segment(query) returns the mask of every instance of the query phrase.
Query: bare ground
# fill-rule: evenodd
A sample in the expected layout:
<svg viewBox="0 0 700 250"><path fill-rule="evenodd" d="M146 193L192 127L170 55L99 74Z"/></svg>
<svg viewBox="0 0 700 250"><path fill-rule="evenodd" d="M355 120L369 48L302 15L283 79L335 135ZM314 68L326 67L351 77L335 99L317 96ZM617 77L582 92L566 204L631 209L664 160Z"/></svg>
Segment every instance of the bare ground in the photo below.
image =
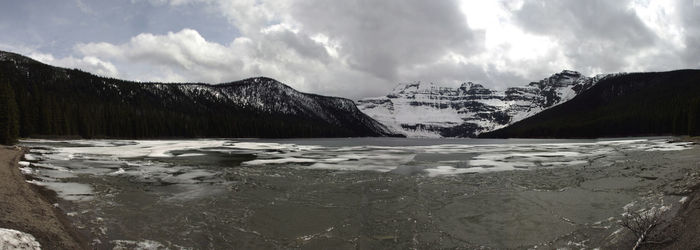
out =
<svg viewBox="0 0 700 250"><path fill-rule="evenodd" d="M700 249L700 186L696 186L693 191L688 197L688 199L681 207L677 214L660 230L656 234L652 234L651 237L658 240L659 244L646 244L642 246L642 249Z"/></svg>
<svg viewBox="0 0 700 250"><path fill-rule="evenodd" d="M72 228L70 222L60 210L54 207L49 199L53 196L49 191L32 185L26 182L24 177L19 170L18 162L22 157L25 151L21 148L0 146L0 227L14 229L31 234L40 242L42 249L87 249L87 245L79 233Z"/></svg>

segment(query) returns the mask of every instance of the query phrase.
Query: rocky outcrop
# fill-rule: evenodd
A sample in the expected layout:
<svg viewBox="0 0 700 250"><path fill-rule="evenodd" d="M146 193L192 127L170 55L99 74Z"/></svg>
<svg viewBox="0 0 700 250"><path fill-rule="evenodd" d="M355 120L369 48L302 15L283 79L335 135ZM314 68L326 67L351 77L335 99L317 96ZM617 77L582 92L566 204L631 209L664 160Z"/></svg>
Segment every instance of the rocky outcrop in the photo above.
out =
<svg viewBox="0 0 700 250"><path fill-rule="evenodd" d="M397 132L412 137L472 137L484 132L491 131L508 125L533 115L541 111L569 100L578 94L589 88L602 79L612 75L600 75L593 77L587 77L575 71L564 70L540 81L532 82L525 86L508 88L503 91L493 90L472 82L464 83L457 88L447 87L442 87L432 83L415 82L406 84L400 84L387 96L357 100L358 108L373 118L383 123Z"/></svg>

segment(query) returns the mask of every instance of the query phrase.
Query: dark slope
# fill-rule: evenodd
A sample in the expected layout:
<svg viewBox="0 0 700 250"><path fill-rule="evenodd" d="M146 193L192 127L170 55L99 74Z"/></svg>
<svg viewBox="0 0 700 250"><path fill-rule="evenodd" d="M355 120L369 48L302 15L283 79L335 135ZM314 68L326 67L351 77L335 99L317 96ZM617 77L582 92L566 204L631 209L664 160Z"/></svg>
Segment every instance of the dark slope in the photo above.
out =
<svg viewBox="0 0 700 250"><path fill-rule="evenodd" d="M78 136L86 138L152 138L185 137L329 137L386 136L390 133L384 126L360 112L351 100L340 98L301 93L273 79L261 77L217 85L197 83L185 84L141 83L100 77L80 71L49 66L20 55L0 51L0 94L7 102L17 104L0 107L0 143L11 141L13 130L18 127L19 136Z"/></svg>
<svg viewBox="0 0 700 250"><path fill-rule="evenodd" d="M677 70L679 71L644 73L635 73L618 76L603 80L571 100L504 128L480 135L489 138L510 138L514 137L531 138L539 137L570 138L579 137L583 138L658 135L700 135L700 70Z"/></svg>

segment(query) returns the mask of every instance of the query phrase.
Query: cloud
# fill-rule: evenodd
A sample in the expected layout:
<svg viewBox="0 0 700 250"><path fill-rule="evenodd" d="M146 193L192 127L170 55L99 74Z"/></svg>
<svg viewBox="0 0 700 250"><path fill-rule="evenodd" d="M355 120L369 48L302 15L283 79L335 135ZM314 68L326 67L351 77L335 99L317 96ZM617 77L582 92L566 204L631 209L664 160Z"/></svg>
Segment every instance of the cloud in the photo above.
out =
<svg viewBox="0 0 700 250"><path fill-rule="evenodd" d="M72 56L57 58L51 54L39 52L37 48L20 45L13 45L0 43L0 50L10 51L24 55L43 63L55 66L70 68L74 68L93 73L101 76L110 77L116 77L120 76L119 72L116 66L110 62L102 60L93 56L86 56L78 58Z"/></svg>
<svg viewBox="0 0 700 250"><path fill-rule="evenodd" d="M636 55L638 51L653 48L658 38L654 32L644 24L633 9L629 8L630 1L616 1L594 0L587 1L567 0L534 0L525 2L522 7L515 11L516 23L526 31L554 38L559 45L558 49L564 52L566 58L570 59L571 66L576 69L590 71L619 71L636 67L627 59L631 55Z"/></svg>
<svg viewBox="0 0 700 250"><path fill-rule="evenodd" d="M196 30L186 29L165 35L143 33L131 38L127 44L101 43L78 44L74 49L83 55L120 61L120 65L136 63L160 69L161 74L153 73L138 80L187 79L194 81L220 82L261 74L279 79L303 90L354 97L367 94L379 95L401 80L399 73L426 63L435 63L448 53L468 54L480 47L469 28L455 1L448 1L432 4L422 1L381 2L375 11L369 11L376 3L368 1L345 1L340 7L324 2L296 2L292 5L279 1L220 1L206 3L215 9L219 9L242 33L229 46L207 41ZM175 3L164 1L150 2L156 5Z"/></svg>
<svg viewBox="0 0 700 250"><path fill-rule="evenodd" d="M367 77L355 77L345 70L343 65L332 61L322 43L313 40L306 36L300 36L287 29L268 29L264 32L265 39L256 42L246 37L240 37L227 45L208 41L195 30L187 29L162 35L144 33L131 38L128 42L122 44L98 43L76 44L75 51L84 56L96 57L115 62L122 67L131 67L129 78L144 81L190 81L215 83L226 82L259 75L273 77L304 91L322 91L326 93L339 93L358 87L350 84L345 87L328 88L318 85L319 82L337 82L333 75L342 75L348 79L367 79Z"/></svg>
<svg viewBox="0 0 700 250"><path fill-rule="evenodd" d="M71 26L70 39L59 39L58 44L36 32L34 51L46 61L90 69L102 74L137 80L152 81L226 82L261 75L272 77L303 91L355 98L359 97L383 95L399 82L420 81L449 85L472 81L495 87L520 85L546 77L563 69L578 70L587 75L623 71L666 70L700 66L700 6L693 4L698 0L676 0L662 1L640 0L607 1L549 0L449 0L445 1L399 0L374 1L364 0L331 1L315 0L134 0L130 2L87 2L75 0L78 7L85 13L96 10L107 22L90 17L91 23L71 14L33 13L34 19L52 20L58 16L65 25L44 29L54 35ZM25 32L18 28L24 15L20 13L7 20L15 23L0 28L9 38L0 38L0 43L18 43ZM118 35L104 33L105 27L122 27ZM138 15L112 15L114 10L127 10ZM73 29L78 22L84 29Z"/></svg>
<svg viewBox="0 0 700 250"><path fill-rule="evenodd" d="M48 54L33 52L35 53L29 53L28 56L38 61L51 65L68 68L76 68L102 76L109 77L119 77L119 72L114 64L102 60L93 56L87 56L80 58L76 58L71 56L62 58L54 58L52 54Z"/></svg>
<svg viewBox="0 0 700 250"><path fill-rule="evenodd" d="M75 3L76 5L83 13L92 15L96 14L96 12L81 0L75 0Z"/></svg>
<svg viewBox="0 0 700 250"><path fill-rule="evenodd" d="M176 6L190 4L198 2L203 2L205 1L195 0L131 0L132 5L133 3L146 2L156 6L160 6L167 5Z"/></svg>
<svg viewBox="0 0 700 250"><path fill-rule="evenodd" d="M696 68L700 68L700 1L694 0L680 0L677 10L680 13L684 36L682 42L687 50L680 54L687 66Z"/></svg>
<svg viewBox="0 0 700 250"><path fill-rule="evenodd" d="M235 77L240 78L246 73L240 55L236 53L236 47L230 47L207 41L196 31L191 29L184 29L178 32L170 32L165 35L156 35L148 33L143 33L131 38L127 43L116 45L108 43L95 43L79 44L75 46L75 50L83 55L115 60L121 64L138 64L146 67L159 69L141 77L140 80L189 79L194 81L215 82L221 82ZM234 42L233 46L242 44Z"/></svg>
<svg viewBox="0 0 700 250"><path fill-rule="evenodd" d="M420 64L435 62L448 53L469 54L477 50L480 42L468 27L466 19L459 9L457 1L427 1L417 0L403 1L399 0L381 1L371 1L363 0L332 2L320 0L302 1L292 6L290 14L302 30L311 34L320 33L339 44L339 53L345 57L352 68L369 73L381 78L394 81L399 79L398 72L403 68L413 67Z"/></svg>

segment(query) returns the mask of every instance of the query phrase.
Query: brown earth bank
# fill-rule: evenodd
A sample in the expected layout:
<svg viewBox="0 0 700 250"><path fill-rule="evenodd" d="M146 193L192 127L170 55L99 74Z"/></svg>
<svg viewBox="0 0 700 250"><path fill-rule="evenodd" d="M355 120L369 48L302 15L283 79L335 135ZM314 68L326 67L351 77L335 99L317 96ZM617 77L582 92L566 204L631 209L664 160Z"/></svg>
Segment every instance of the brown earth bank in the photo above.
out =
<svg viewBox="0 0 700 250"><path fill-rule="evenodd" d="M677 214L667 222L661 225L661 230L650 235L650 239L655 239L652 243L642 245L641 249L700 249L700 185L694 187L692 193L687 196L688 198L686 202L682 204Z"/></svg>
<svg viewBox="0 0 700 250"><path fill-rule="evenodd" d="M26 151L18 147L12 147L0 146L0 228L7 228L21 231L33 235L40 243L42 249L87 249L86 241L77 231L73 229L67 217L57 208L52 205L48 191L27 183L19 168L18 163Z"/></svg>
<svg viewBox="0 0 700 250"><path fill-rule="evenodd" d="M645 237L644 241L641 242L636 249L662 249L666 250L687 249L700 249L700 183L695 182L692 186L680 192L670 192L676 195L684 195L685 201L672 206L679 206L669 214L661 217L662 219ZM638 238L629 231L625 229L624 239L616 243L605 246L605 249L627 249L635 244ZM689 154L698 154L700 145L700 136L687 136L674 138L671 142L693 142L695 149ZM694 168L700 168L700 161L696 161L692 163ZM668 165L673 165L673 163L668 163ZM684 173L687 175L693 173Z"/></svg>

